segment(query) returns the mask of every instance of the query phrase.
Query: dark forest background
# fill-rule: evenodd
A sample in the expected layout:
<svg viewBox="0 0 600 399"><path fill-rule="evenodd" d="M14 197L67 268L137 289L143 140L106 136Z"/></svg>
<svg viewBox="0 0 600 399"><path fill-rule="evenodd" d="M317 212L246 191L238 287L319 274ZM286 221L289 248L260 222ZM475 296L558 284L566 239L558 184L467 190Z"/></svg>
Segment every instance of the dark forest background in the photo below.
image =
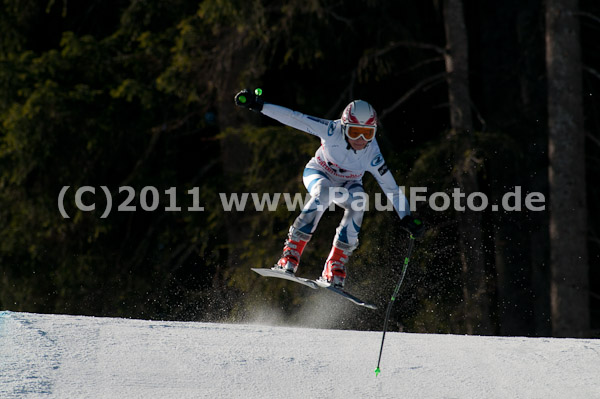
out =
<svg viewBox="0 0 600 399"><path fill-rule="evenodd" d="M393 329L403 331L541 336L598 336L600 332L600 128L600 3L594 0L508 0L499 2L466 0L388 1L290 0L121 1L3 0L0 8L0 308L21 311L182 320L248 321L256 309L268 309L293 324L315 303L312 289L254 276L249 267L268 267L278 259L288 228L296 215L281 204L276 212L224 212L218 193L305 193L300 172L320 143L312 136L286 128L264 116L236 108L232 99L239 89L261 87L265 101L334 120L352 98L370 101L380 115L379 143L399 186L426 186L429 191L483 191L493 204L520 185L524 194L539 191L546 195L546 211L494 212L434 212L424 203L418 210L430 229L417 244L402 292L393 313ZM321 312L330 312L336 328L379 329L408 244L393 212L367 212L359 246L349 266L348 290L380 306L378 311L344 307L342 320L332 315L340 310L333 297L320 297ZM318 276L341 215L340 209L325 215L301 262L300 276ZM155 212L141 209L140 191L148 185L159 189L161 203ZM96 204L96 211L82 212L74 206L74 191L81 186L95 186L97 195L86 194L83 202ZM136 212L115 211L128 195L120 186L134 187ZM112 191L115 207L108 217L102 218L106 202L101 185ZM64 203L70 218L61 217L57 199L63 186L71 186ZM165 211L170 199L165 190L176 186L179 212ZM205 212L188 212L194 186ZM371 196L381 190L369 175L364 187Z"/></svg>

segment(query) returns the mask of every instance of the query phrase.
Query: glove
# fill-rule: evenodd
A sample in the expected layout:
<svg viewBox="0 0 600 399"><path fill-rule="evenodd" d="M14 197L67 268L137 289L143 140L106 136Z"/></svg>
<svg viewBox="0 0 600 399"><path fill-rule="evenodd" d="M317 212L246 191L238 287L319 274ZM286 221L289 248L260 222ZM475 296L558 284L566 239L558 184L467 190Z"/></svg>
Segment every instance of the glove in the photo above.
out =
<svg viewBox="0 0 600 399"><path fill-rule="evenodd" d="M413 217L412 215L408 215L403 217L400 221L400 227L406 231L415 238L419 238L423 236L426 230L422 219Z"/></svg>
<svg viewBox="0 0 600 399"><path fill-rule="evenodd" d="M254 93L250 89L245 89L236 94L235 98L235 102L237 106L244 107L256 112L260 112L262 110L264 102L260 96Z"/></svg>

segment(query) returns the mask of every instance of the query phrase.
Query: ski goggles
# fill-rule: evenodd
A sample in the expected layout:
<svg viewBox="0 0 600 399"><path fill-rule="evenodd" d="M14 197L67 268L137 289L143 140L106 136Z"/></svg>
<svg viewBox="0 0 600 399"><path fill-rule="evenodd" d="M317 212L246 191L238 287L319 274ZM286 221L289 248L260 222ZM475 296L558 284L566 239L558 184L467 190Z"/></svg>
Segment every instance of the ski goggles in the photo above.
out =
<svg viewBox="0 0 600 399"><path fill-rule="evenodd" d="M375 137L376 127L366 126L361 126L347 125L346 129L345 129L347 137L352 140L356 140L361 137L367 141L371 141Z"/></svg>

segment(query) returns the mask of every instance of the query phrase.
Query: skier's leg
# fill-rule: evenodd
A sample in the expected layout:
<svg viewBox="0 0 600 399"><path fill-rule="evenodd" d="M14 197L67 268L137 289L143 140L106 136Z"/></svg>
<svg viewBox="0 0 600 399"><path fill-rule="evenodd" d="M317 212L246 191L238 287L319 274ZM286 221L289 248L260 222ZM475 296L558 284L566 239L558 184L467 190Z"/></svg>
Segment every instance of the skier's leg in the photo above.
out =
<svg viewBox="0 0 600 399"><path fill-rule="evenodd" d="M339 203L345 210L342 220L336 231L336 235L329 255L325 263L322 278L339 287L343 287L347 275L346 270L346 265L350 256L358 245L358 237L362 223L365 208L367 204L364 194L364 190L360 181L347 182L343 187L348 189L348 197L346 201Z"/></svg>
<svg viewBox="0 0 600 399"><path fill-rule="evenodd" d="M311 196L310 200L306 203L303 209L290 228L287 239L285 242L282 256L275 267L293 273L297 271L301 255L306 245L310 239L320 220L324 212L330 204L330 200L329 189L333 184L329 177L323 172L319 170L306 167L303 178L305 185Z"/></svg>
<svg viewBox="0 0 600 399"><path fill-rule="evenodd" d="M354 247L358 247L358 238L362 224L364 212L368 204L361 181L353 181L345 183L342 187L348 190L348 196L345 202L337 203L345 209L344 215L336 231L336 240Z"/></svg>
<svg viewBox="0 0 600 399"><path fill-rule="evenodd" d="M284 244L282 256L274 267L290 273L296 273L302 253L306 245L313 235L307 234L291 226L288 233L288 236Z"/></svg>
<svg viewBox="0 0 600 399"><path fill-rule="evenodd" d="M322 216L331 203L330 188L336 185L325 172L307 167L304 171L303 177L303 181L311 197L304 207L300 214L293 223L293 228L297 229L307 234L312 234L315 230Z"/></svg>

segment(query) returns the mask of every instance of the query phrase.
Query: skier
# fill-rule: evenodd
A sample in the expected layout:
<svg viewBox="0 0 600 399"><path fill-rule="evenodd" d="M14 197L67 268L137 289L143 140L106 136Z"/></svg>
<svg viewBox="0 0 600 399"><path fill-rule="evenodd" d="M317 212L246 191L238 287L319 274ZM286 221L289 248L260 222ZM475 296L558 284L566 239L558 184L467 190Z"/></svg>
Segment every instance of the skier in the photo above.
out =
<svg viewBox="0 0 600 399"><path fill-rule="evenodd" d="M328 120L306 115L277 105L265 103L260 96L245 88L234 97L236 105L261 113L289 126L321 138L321 145L313 157L306 165L303 174L303 181L311 197L291 226L283 249L283 253L274 268L293 274L297 271L302 253L306 245L310 240L322 215L332 202L342 206L345 210L342 220L336 231L331 251L325 263L321 278L336 287L342 289L347 275L346 268L349 258L358 245L358 238L363 218L364 208L351 205L354 199L364 193L362 182L363 176L366 170L373 175L387 196L392 198L394 207L400 219L400 226L415 237L421 236L425 230L421 221L411 216L408 201L396 183L383 158L375 137L378 121L376 112L370 104L361 100L356 100L347 105L339 120Z"/></svg>

